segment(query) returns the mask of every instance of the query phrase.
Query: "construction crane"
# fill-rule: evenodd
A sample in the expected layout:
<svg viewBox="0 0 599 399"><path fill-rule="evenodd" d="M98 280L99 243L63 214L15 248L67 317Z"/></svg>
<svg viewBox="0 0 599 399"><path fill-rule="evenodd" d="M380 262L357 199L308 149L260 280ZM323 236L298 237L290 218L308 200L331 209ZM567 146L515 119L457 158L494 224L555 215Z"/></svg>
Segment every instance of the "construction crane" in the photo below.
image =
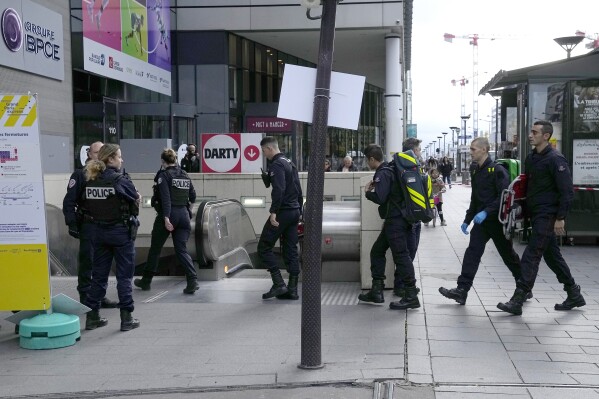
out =
<svg viewBox="0 0 599 399"><path fill-rule="evenodd" d="M461 88L461 114L459 115L465 115L466 110L465 109L465 87L469 82L468 78L462 77L458 79L452 79L451 82L454 87L458 85L459 84Z"/></svg>
<svg viewBox="0 0 599 399"><path fill-rule="evenodd" d="M595 49L599 48L599 33L590 34L586 34L586 33L579 30L577 30L575 34L576 36L580 36L585 38L591 40L590 42L585 44L586 49Z"/></svg>
<svg viewBox="0 0 599 399"><path fill-rule="evenodd" d="M473 137L478 137L478 74L479 76L478 67L478 41L482 39L494 40L499 39L517 39L517 36L510 36L484 35L475 34L457 35L445 33L444 38L445 41L452 43L454 39L469 39L469 44L473 46L473 74L472 78L473 94ZM464 115L466 111L462 110L462 115Z"/></svg>

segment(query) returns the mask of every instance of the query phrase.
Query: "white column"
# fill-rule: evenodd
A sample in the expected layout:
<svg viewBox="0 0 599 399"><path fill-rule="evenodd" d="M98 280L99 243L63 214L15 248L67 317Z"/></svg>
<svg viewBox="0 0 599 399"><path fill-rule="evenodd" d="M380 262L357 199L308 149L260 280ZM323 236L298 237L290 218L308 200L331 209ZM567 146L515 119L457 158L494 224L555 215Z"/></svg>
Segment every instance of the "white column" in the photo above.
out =
<svg viewBox="0 0 599 399"><path fill-rule="evenodd" d="M386 156L390 161L392 153L401 151L404 134L403 129L403 109L401 69L400 60L401 38L400 34L394 33L386 34L386 82L385 93L386 121L385 144Z"/></svg>

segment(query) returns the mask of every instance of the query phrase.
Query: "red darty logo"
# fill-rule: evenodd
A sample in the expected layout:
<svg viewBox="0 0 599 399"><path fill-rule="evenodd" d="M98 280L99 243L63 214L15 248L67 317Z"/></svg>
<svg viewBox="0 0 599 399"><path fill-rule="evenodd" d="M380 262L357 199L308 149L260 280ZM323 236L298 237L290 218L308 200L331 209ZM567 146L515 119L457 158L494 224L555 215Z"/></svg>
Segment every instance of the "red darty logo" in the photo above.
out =
<svg viewBox="0 0 599 399"><path fill-rule="evenodd" d="M228 172L237 173L241 172L241 154L240 134L232 134L228 135L222 134L216 135L205 135L202 137L207 138L203 147L203 156L204 172L217 172L224 173Z"/></svg>

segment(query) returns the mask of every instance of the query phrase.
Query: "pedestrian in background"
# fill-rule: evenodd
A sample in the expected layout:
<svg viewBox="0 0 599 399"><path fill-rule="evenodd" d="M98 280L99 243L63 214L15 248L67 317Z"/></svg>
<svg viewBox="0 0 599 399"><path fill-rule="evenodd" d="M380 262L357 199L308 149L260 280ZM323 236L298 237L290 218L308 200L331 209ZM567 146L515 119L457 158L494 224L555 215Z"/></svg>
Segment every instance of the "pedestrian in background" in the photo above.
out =
<svg viewBox="0 0 599 399"><path fill-rule="evenodd" d="M177 166L177 155L173 149L165 149L161 154L162 169L155 175L155 193L152 199L152 204L157 212L151 234L151 245L142 278L134 280L134 285L144 290L150 290L153 277L157 270L161 251L168 237L172 233L173 243L176 255L185 272L187 284L182 293L193 294L198 290L197 275L194 264L186 248L186 244L191 234L191 204L195 203L196 197L195 189L186 172Z"/></svg>
<svg viewBox="0 0 599 399"><path fill-rule="evenodd" d="M121 173L122 160L120 147L115 144L105 144L99 149L98 160L89 161L85 166L86 186L84 192L84 206L91 218L93 225L94 258L92 272L91 288L84 303L91 309L86 318L86 329L91 330L107 325L107 319L100 317L99 311L101 300L105 296L109 274L113 260L116 264L116 274L121 322L120 331L127 331L139 327L140 322L132 317L134 306L131 282L135 267L135 252L134 241L137 233L140 196L132 182L127 176Z"/></svg>
<svg viewBox="0 0 599 399"><path fill-rule="evenodd" d="M300 218L303 201L303 197L297 169L293 163L280 152L276 138L267 136L262 139L260 143L263 155L269 160L266 175L264 177L266 186L272 185L270 215L263 228L258 245L258 255L270 273L273 284L270 290L262 295L263 300L271 298L298 300L297 288L300 270L298 253L297 249L298 241L297 226ZM288 286L286 285L280 271L277 259L273 252L273 247L280 237L283 257L289 276Z"/></svg>
<svg viewBox="0 0 599 399"><path fill-rule="evenodd" d="M193 144L188 144L185 155L181 161L181 167L185 172L190 173L200 173L200 159L199 155L196 151L196 146Z"/></svg>
<svg viewBox="0 0 599 399"><path fill-rule="evenodd" d="M85 173L83 169L75 169L68 182L67 191L63 200L63 212L69 235L79 240L79 246L77 270L78 281L77 290L79 294L79 299L81 303L85 303L87 295L90 289L92 276L93 254L93 226L83 204L83 193L86 183ZM104 143L98 141L91 144L87 152L87 157L86 164L91 160L97 160L99 151ZM103 298L101 304L101 308L115 308L118 303L107 298Z"/></svg>
<svg viewBox="0 0 599 399"><path fill-rule="evenodd" d="M344 157L343 162L338 166L337 171L338 172L355 172L359 169L354 165L352 157L348 155L348 156Z"/></svg>
<svg viewBox="0 0 599 399"><path fill-rule="evenodd" d="M444 182L443 181L438 170L437 169L433 169L430 174L432 182L432 186L433 194L436 198L435 203L440 220L442 226L447 226L443 213L443 193L446 191Z"/></svg>
<svg viewBox="0 0 599 399"><path fill-rule="evenodd" d="M420 307L417 292L414 268L408 249L408 237L412 232L412 226L402 215L399 205L403 200L393 169L384 159L382 148L376 144L370 144L364 151L367 162L370 168L376 170L373 179L364 188L366 198L379 206L378 211L379 215L384 221L381 232L373 244L370 252L372 287L368 292L359 295L358 299L365 302L384 303L384 289L386 258L386 253L390 248L395 266L400 272L405 288L405 294L400 301L390 303L390 308L399 310Z"/></svg>
<svg viewBox="0 0 599 399"><path fill-rule="evenodd" d="M449 160L447 156L445 156L444 158L443 156L441 163L440 163L438 168L442 176L443 182L449 185L450 190L452 186L451 179L451 173L453 169L453 165L452 164Z"/></svg>
<svg viewBox="0 0 599 399"><path fill-rule="evenodd" d="M462 265L461 273L457 281L457 288L449 289L440 286L439 292L444 296L455 301L463 306L467 299L468 293L471 288L487 243L491 239L504 263L508 268L516 281L521 277L520 258L513 248L512 241L505 238L502 225L498 220L501 192L509 186L510 182L507 172L502 166L492 161L488 154L490 148L488 138L479 137L471 141L470 150L473 163L471 184L472 188L470 204L461 228L462 232L470 235L469 245L465 252ZM469 233L466 229L473 220L474 226Z"/></svg>
<svg viewBox="0 0 599 399"><path fill-rule="evenodd" d="M565 235L565 219L572 203L574 195L572 179L567 160L548 143L554 131L552 124L547 121L536 121L527 137L534 150L525 159L525 172L527 177L526 208L532 226L530 238L521 260L521 277L517 280L516 291L507 303L500 303L496 306L503 311L518 315L522 314L522 304L533 288L538 272L539 264L542 257L563 287L567 294L566 300L560 304L555 304L554 310L568 310L586 305L580 286L576 283L566 262L563 258L555 236Z"/></svg>

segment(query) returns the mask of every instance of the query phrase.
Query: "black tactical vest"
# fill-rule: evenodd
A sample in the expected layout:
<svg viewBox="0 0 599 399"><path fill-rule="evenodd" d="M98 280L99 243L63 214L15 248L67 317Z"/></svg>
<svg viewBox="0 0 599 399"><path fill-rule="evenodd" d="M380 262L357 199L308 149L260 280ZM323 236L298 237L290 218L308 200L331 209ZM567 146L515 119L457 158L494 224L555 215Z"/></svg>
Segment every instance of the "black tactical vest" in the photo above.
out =
<svg viewBox="0 0 599 399"><path fill-rule="evenodd" d="M188 177L186 172L179 168L175 168L171 169L167 169L166 171L170 176L170 186L171 206L187 206L189 199L189 192L191 185L191 181Z"/></svg>
<svg viewBox="0 0 599 399"><path fill-rule="evenodd" d="M116 184L120 175L116 175L108 179L99 178L95 180L87 182L83 194L84 202L87 213L92 217L94 222L105 223L107 224L121 222L129 216L123 214L123 200L116 194Z"/></svg>

